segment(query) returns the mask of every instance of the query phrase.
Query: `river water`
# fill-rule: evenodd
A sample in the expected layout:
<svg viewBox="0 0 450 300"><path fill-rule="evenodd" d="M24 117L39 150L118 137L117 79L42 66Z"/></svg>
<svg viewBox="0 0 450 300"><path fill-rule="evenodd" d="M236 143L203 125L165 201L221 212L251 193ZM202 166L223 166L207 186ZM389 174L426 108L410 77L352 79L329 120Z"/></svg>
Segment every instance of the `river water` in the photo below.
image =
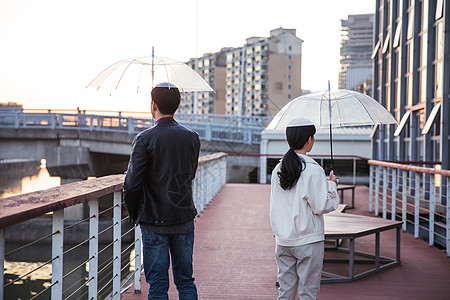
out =
<svg viewBox="0 0 450 300"><path fill-rule="evenodd" d="M50 188L61 185L61 178L50 176L45 166L45 161L40 162L21 163L6 169L0 169L0 201L6 197ZM89 249L87 245L83 245L65 255L63 265L65 274L75 271L64 279L63 287L64 293L62 298L79 299L87 299L87 285L76 291L88 277L89 265L86 261ZM5 257L5 284L6 284L31 271L51 259L51 243L42 243L28 247ZM5 300L22 299L29 299L37 295L47 287L51 286L51 263L47 265L4 288ZM106 248L99 257L99 271L102 265L106 265L112 256L112 247ZM6 253L21 246L21 244L12 244L6 241ZM50 289L35 298L37 299L50 299ZM112 272L112 267L105 267L103 275L106 280ZM111 291L104 289L98 299L102 299ZM134 256L134 251L127 251L122 258ZM128 273L134 270L133 262L124 272ZM72 247L74 245L65 245L65 250ZM104 246L99 245L99 250ZM102 282L98 282L100 287Z"/></svg>

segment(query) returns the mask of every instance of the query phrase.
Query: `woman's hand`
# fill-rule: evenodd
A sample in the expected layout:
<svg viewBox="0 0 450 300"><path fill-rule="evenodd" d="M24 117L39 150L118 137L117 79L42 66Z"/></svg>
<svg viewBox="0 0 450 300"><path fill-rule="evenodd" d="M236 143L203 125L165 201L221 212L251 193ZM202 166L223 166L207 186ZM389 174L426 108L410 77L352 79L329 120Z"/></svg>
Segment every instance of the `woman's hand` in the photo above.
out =
<svg viewBox="0 0 450 300"><path fill-rule="evenodd" d="M335 175L334 176L333 172L331 172L328 178L328 181L332 181L336 183L337 186L339 182L339 181Z"/></svg>

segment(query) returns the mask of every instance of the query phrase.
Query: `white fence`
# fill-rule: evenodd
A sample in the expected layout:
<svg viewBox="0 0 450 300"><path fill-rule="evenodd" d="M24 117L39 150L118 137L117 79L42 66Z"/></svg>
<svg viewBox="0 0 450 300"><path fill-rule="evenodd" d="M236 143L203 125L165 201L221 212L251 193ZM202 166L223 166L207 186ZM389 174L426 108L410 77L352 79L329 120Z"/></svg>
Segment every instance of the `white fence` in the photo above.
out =
<svg viewBox="0 0 450 300"><path fill-rule="evenodd" d="M399 164L373 160L369 160L370 170L369 186L370 190L369 203L369 210L377 216L381 214L384 219L389 217L393 220L401 220L403 224L403 230L412 232L415 237L427 240L430 246L436 245L445 249L448 257L450 257L450 182L450 171Z"/></svg>
<svg viewBox="0 0 450 300"><path fill-rule="evenodd" d="M14 279L10 279L0 286L0 300L13 295L8 294L9 289L38 270L51 267L51 283L31 298L72 299L84 298L93 299L120 299L120 295L133 283L136 291L141 290L141 236L139 226L135 227L130 224L122 199L122 186L124 175L112 175L91 180L72 183L46 190L0 199L0 282L5 282L5 266L8 261L8 257L27 248L51 238L51 258ZM199 164L193 186L194 201L199 214L203 211L226 181L226 153L217 153L199 158ZM12 249L4 243L9 229L22 222L37 218L46 218L52 225L52 231L36 238L28 244ZM86 203L89 209L87 218L68 225L64 217L66 210L72 206ZM89 253L79 265L69 270L63 268L64 256L74 252L79 248L87 245ZM84 240L74 245L67 245L64 241L65 232L88 223L88 231ZM88 269L88 274L70 286L65 282L74 272L84 268ZM113 195L109 207L102 207L103 202L98 198ZM109 219L109 224L104 228L100 228L101 219ZM100 260L107 253L108 260ZM108 243L98 243L106 238Z"/></svg>

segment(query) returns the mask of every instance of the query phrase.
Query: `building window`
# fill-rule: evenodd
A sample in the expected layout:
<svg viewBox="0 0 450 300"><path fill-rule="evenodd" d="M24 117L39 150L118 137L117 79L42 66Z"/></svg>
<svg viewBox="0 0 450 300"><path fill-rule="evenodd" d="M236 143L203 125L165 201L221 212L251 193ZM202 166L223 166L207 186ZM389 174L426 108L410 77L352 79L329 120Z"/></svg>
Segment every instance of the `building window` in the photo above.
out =
<svg viewBox="0 0 450 300"><path fill-rule="evenodd" d="M288 46L289 51L293 50L292 49L292 46Z"/></svg>
<svg viewBox="0 0 450 300"><path fill-rule="evenodd" d="M292 75L290 73L288 76L288 80L290 81L292 79Z"/></svg>
<svg viewBox="0 0 450 300"><path fill-rule="evenodd" d="M288 84L288 89L291 90L291 84Z"/></svg>
<svg viewBox="0 0 450 300"><path fill-rule="evenodd" d="M291 98L291 94L288 94L288 100L292 99Z"/></svg>
<svg viewBox="0 0 450 300"><path fill-rule="evenodd" d="M292 59L292 55L289 55L288 58L290 62Z"/></svg>
<svg viewBox="0 0 450 300"><path fill-rule="evenodd" d="M292 70L292 66L290 65L288 65L288 69L289 71Z"/></svg>

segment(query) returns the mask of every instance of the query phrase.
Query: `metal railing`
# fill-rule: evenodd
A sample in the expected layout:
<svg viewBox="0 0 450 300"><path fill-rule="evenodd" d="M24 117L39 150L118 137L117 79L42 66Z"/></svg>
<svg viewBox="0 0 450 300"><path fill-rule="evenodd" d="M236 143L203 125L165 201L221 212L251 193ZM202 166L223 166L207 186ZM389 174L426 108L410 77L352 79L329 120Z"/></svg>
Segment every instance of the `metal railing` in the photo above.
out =
<svg viewBox="0 0 450 300"><path fill-rule="evenodd" d="M360 185L362 184L367 185L369 181L369 172L367 162L369 159L365 157L353 155L334 155L334 172L339 178L339 183L346 184ZM274 158L278 160L283 157L284 154L248 154L244 153L240 154L233 153L228 155L233 156L255 156L260 158L260 183L264 184L270 181L267 176L271 174L267 172L267 162L264 167L264 161L268 158ZM325 169L328 175L329 170L331 167L331 157L328 155L309 155L314 159Z"/></svg>
<svg viewBox="0 0 450 300"><path fill-rule="evenodd" d="M122 186L124 175L111 175L103 177L64 185L46 190L4 198L0 202L0 283L0 300L8 296L9 289L35 272L43 268L51 268L51 282L30 299L75 299L79 298L98 299L120 299L121 294L134 283L135 292L140 291L142 263L140 227L130 224L122 199ZM193 193L195 205L199 214L201 213L226 181L226 153L216 153L200 158L196 176L193 182ZM5 284L5 263L11 255L49 239L51 240L51 255L49 259L14 279L8 279ZM44 218L51 223L51 232L43 235L24 245L11 249L4 243L9 229L20 223L38 218ZM69 224L65 218L65 212L73 206L86 203L90 209L87 218ZM87 223L88 231L84 240L76 244L67 244L64 237L67 231ZM78 257L82 251L77 251L83 247L88 247L88 255L82 258L82 262L69 270L63 268L64 257L75 251ZM82 268L88 269L87 274L82 276L72 284L68 284L66 279ZM105 207L104 197L113 194L109 206ZM108 226L99 223L106 218L110 220Z"/></svg>
<svg viewBox="0 0 450 300"><path fill-rule="evenodd" d="M24 112L20 111L14 112L0 112L0 128L33 128L68 129L123 132L131 134L136 134L154 125L154 119L147 118L128 116L121 112L117 112L117 115L111 115L111 112L104 112L110 115L103 115L101 111L96 114L88 114L84 111L72 112L61 112L48 110L48 112ZM221 115L200 114L196 115L186 114L176 114L175 119L198 132L201 139L208 141L220 141L241 143L248 144L260 144L261 133L270 121L271 117L245 117Z"/></svg>
<svg viewBox="0 0 450 300"><path fill-rule="evenodd" d="M369 200L369 211L378 216L381 210L382 217L403 221L403 230L413 233L415 238L421 238L428 241L430 246L435 245L446 249L446 253L450 258L450 192L450 171L433 168L428 168L374 160L369 160L370 172L369 187L370 191Z"/></svg>

